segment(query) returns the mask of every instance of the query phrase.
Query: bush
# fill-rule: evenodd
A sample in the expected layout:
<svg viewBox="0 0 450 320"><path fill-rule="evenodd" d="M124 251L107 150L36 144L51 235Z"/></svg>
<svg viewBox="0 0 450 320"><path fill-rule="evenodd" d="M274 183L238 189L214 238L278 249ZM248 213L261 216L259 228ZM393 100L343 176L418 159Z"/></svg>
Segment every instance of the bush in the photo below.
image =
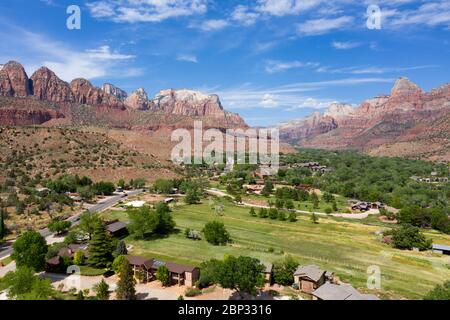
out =
<svg viewBox="0 0 450 320"><path fill-rule="evenodd" d="M194 297L198 296L202 294L202 291L200 289L194 288L187 288L185 292L185 296L188 297Z"/></svg>
<svg viewBox="0 0 450 320"><path fill-rule="evenodd" d="M450 281L446 281L443 285L438 285L432 290L424 297L424 300L450 300Z"/></svg>

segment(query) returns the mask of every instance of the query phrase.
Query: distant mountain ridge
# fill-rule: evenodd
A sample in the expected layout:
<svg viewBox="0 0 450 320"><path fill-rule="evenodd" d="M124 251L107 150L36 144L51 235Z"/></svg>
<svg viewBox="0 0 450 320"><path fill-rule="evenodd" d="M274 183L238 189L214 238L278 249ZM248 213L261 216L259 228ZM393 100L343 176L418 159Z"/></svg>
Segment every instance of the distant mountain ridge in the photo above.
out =
<svg viewBox="0 0 450 320"><path fill-rule="evenodd" d="M129 96L124 90L106 82L101 88L96 88L86 79L79 78L68 83L62 80L52 71L46 67L41 67L29 78L21 64L14 61L5 64L0 70L0 96L5 98L0 104L0 124L42 124L42 120L54 119L58 113L57 119L65 118L66 122L75 122L82 117L83 124L89 124L89 116L82 114L84 110L89 114L94 125L100 123L114 127L150 129L154 127L172 126L178 123L188 127L192 119L204 120L208 126L222 128L247 127L246 123L239 115L226 111L221 104L219 97L215 95L205 95L197 91L168 89L160 91L154 98L150 99L142 87ZM24 103L19 103L16 99L38 100L48 104L47 108L30 100L29 106L39 106L39 110L28 113L24 112ZM10 117L16 105L21 105L21 117ZM40 112L41 116L35 117L36 112Z"/></svg>
<svg viewBox="0 0 450 320"><path fill-rule="evenodd" d="M416 84L412 82L407 78L403 77L398 79L393 88L390 95L376 97L365 101L355 108L344 104L334 104L324 113L317 112L306 118L279 125L281 139L290 143L301 147L331 149L358 149L374 155L422 157L432 159L450 161L450 84L446 84L429 92L425 92Z"/></svg>

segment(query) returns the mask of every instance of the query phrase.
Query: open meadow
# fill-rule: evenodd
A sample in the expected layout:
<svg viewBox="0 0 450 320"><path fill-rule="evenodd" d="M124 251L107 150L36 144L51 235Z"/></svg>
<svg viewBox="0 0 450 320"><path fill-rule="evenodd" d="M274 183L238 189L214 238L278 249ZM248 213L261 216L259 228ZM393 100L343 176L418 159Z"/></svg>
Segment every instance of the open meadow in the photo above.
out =
<svg viewBox="0 0 450 320"><path fill-rule="evenodd" d="M300 215L296 223L251 217L248 208L237 206L228 201L216 200L204 200L204 204L194 205L177 204L173 210L173 215L177 225L177 232L167 237L138 241L128 238L126 243L133 246L131 254L188 264L197 265L212 258L221 259L226 255L243 255L257 258L264 262L274 262L281 259L284 255L292 255L302 264L313 263L335 273L342 281L347 282L364 292L377 294L382 298L407 299L420 299L436 285L450 279L450 257L435 254L430 251L424 252L402 251L382 243L378 232L391 227L380 223L373 223L369 220L355 221L329 217L320 217L319 224L313 224L308 215ZM223 221L234 242L228 246L218 247L212 246L204 240L196 241L187 239L184 234L186 227L200 232L206 223L215 220ZM381 271L381 290L367 290L366 285L368 275L367 271L370 266L378 266ZM424 234L440 244L450 244L450 236L427 229ZM103 213L104 218L128 220L127 212L114 209ZM215 213L214 206L221 202L224 206L223 212L220 216Z"/></svg>

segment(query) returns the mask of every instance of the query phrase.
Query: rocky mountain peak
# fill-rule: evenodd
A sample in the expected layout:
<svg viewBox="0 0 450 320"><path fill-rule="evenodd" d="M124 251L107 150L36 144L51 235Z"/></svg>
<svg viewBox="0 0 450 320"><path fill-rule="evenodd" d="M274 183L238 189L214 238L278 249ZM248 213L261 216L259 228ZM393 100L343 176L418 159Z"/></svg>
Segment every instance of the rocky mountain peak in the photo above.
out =
<svg viewBox="0 0 450 320"><path fill-rule="evenodd" d="M31 80L33 92L34 96L41 100L45 100L55 102L69 102L73 101L72 93L69 84L63 81L52 71L46 67L41 67L31 76Z"/></svg>
<svg viewBox="0 0 450 320"><path fill-rule="evenodd" d="M149 105L148 96L144 88L139 88L128 97L126 98L125 103L126 107L127 107L134 110L141 110L141 111L149 109Z"/></svg>
<svg viewBox="0 0 450 320"><path fill-rule="evenodd" d="M123 90L109 83L105 83L104 85L103 83L102 89L105 93L116 97L118 99L122 101L124 101L128 96L128 94Z"/></svg>
<svg viewBox="0 0 450 320"><path fill-rule="evenodd" d="M335 118L344 117L353 114L355 110L354 109L352 105L343 103L332 103L328 109L323 115Z"/></svg>
<svg viewBox="0 0 450 320"><path fill-rule="evenodd" d="M419 86L408 79L409 78L404 77L400 77L396 82L392 90L391 94L393 97L397 96L401 96L419 94L423 94L424 92Z"/></svg>
<svg viewBox="0 0 450 320"><path fill-rule="evenodd" d="M31 90L29 80L27 75L22 65L15 61L11 61L6 64L3 67L0 71L0 96L19 97L25 97L31 94Z"/></svg>

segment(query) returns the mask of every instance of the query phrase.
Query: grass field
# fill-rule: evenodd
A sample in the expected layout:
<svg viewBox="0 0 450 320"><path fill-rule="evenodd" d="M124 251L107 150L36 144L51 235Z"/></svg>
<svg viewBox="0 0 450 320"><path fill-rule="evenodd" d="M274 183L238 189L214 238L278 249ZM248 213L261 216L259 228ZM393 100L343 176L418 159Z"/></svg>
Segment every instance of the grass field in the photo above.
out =
<svg viewBox="0 0 450 320"><path fill-rule="evenodd" d="M399 299L403 298L420 299L436 285L450 279L450 258L437 255L430 252L413 252L394 249L382 243L376 232L388 227L376 224L328 217L321 217L318 225L311 223L309 216L299 216L299 220L295 223L276 221L251 217L248 208L238 207L228 202L224 202L225 206L224 215L219 217L213 211L206 200L204 204L191 206L181 204L175 208L173 214L179 231L165 238L143 241L125 240L133 246L132 254L169 260L174 262L198 265L203 261L213 258L221 259L227 254L252 256L264 262L273 262L279 260L286 254L293 255L301 264L314 263L327 270L333 271L342 280L351 284L362 291L374 293L383 298ZM233 238L233 244L222 247L215 247L204 241L193 241L184 238L183 229L189 228L201 231L206 222L216 220L222 220ZM380 266L382 278L381 290L377 291L366 290L367 268L374 265ZM450 237L430 230L426 235L434 239L437 243L450 244ZM110 218L128 219L126 212L110 211L103 213Z"/></svg>

